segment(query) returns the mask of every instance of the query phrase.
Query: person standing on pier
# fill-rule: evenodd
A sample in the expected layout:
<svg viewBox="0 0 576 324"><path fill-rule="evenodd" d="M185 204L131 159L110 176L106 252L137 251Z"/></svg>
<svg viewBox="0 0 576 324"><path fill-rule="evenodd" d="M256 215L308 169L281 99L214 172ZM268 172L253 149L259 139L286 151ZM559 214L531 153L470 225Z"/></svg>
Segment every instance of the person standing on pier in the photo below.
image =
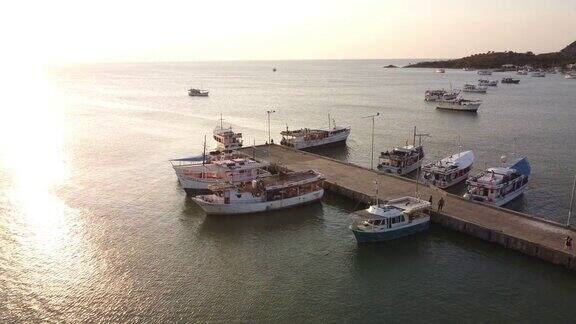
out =
<svg viewBox="0 0 576 324"><path fill-rule="evenodd" d="M444 204L444 200L442 196L438 202L438 212L441 212L443 208Z"/></svg>

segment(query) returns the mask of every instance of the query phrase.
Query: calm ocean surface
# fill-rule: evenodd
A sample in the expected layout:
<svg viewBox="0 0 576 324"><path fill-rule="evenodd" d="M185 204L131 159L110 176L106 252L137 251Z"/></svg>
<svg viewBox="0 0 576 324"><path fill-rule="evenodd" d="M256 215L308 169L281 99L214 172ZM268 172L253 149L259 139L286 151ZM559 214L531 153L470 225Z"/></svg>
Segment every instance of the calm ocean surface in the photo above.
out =
<svg viewBox="0 0 576 324"><path fill-rule="evenodd" d="M502 154L511 157L516 137L516 154L529 156L533 175L524 196L506 207L559 222L566 222L573 176L576 172L576 82L555 74L542 78L520 77L520 85L500 85L485 95L466 95L485 101L477 114L443 112L422 101L425 89L459 87L480 78L474 72L452 71L440 75L429 69L382 69L387 64L405 65L411 61L373 60L367 61L300 61L82 65L49 69L42 77L14 81L21 90L7 95L9 102L0 111L0 322L27 321L76 322L230 322L407 322L473 321L572 322L576 316L576 275L568 270L435 226L429 232L389 243L358 247L349 229L348 213L359 206L341 197L328 195L322 203L266 214L226 217L206 217L179 187L168 159L200 153L205 133L209 137L220 115L244 135L245 144L262 144L267 138L266 110L275 109L270 125L276 142L285 127L327 127L329 112L337 123L353 126L347 149L329 149L320 153L366 166L370 165L370 122L361 117L381 112L376 122L375 152L406 143L414 126L432 136L424 141L429 160L455 153L459 136L464 149L473 149L476 156L475 171L498 164ZM189 98L185 90L191 86L210 88L210 98ZM497 72L488 79L500 79L507 74Z"/></svg>

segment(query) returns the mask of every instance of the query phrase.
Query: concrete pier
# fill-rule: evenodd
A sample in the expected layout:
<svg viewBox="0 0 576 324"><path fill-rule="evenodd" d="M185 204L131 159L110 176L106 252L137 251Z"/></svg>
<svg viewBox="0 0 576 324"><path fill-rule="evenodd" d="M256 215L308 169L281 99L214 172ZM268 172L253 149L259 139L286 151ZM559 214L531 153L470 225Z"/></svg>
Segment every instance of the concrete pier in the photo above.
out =
<svg viewBox="0 0 576 324"><path fill-rule="evenodd" d="M557 223L506 209L474 203L452 194L419 184L419 195L426 200L432 194L435 206L440 197L444 198L445 204L442 212L431 211L431 218L433 222L446 227L527 254L576 271L576 245L569 249L565 247L564 239L568 235L576 240L576 230ZM404 196L411 196L415 194L416 185L414 180L392 175L384 175L362 167L321 156L277 145L262 146L247 147L242 150L245 154L282 166L294 171L313 169L326 175L325 190L345 196L357 202L368 203L373 197L374 179L379 183L380 199L388 200Z"/></svg>

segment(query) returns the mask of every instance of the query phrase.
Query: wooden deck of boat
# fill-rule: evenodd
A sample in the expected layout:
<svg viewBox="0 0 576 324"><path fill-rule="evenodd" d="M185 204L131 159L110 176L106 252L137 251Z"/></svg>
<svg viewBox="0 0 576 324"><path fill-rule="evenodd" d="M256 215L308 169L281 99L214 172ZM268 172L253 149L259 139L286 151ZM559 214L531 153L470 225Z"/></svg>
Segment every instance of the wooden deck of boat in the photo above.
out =
<svg viewBox="0 0 576 324"><path fill-rule="evenodd" d="M419 185L419 196L426 200L432 194L435 207L440 197L444 197L445 204L442 213L432 212L431 215L434 222L458 231L469 234L542 259L560 265L576 270L576 245L569 249L565 247L565 238L569 236L576 239L576 230L550 221L502 208L493 207L471 202L462 198L431 187ZM311 169L321 172L326 178L325 189L346 196L356 201L368 203L373 195L375 179L379 184L380 198L385 200L414 195L416 187L415 181L402 177L379 174L369 169L317 155L277 145L261 146L243 148L244 153L269 162L283 166L292 171L300 171Z"/></svg>

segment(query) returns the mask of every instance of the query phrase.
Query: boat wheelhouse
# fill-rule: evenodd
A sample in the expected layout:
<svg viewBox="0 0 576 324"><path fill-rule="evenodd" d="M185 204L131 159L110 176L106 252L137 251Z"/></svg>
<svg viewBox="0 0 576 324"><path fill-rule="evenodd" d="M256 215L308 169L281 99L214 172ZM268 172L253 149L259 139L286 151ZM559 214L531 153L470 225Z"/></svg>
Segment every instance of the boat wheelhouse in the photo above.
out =
<svg viewBox="0 0 576 324"><path fill-rule="evenodd" d="M486 93L487 91L487 87L483 86L479 86L472 84L465 84L462 91L464 92L477 93Z"/></svg>
<svg viewBox="0 0 576 324"><path fill-rule="evenodd" d="M306 128L290 131L287 126L286 130L281 132L282 138L280 143L285 146L292 147L296 149L307 149L331 146L341 145L345 144L351 130L349 126L344 127L335 125L335 122L330 123L330 117L329 119L329 126L327 130L319 129L312 129Z"/></svg>
<svg viewBox="0 0 576 324"><path fill-rule="evenodd" d="M413 197L404 197L397 199L391 200L386 204L381 204L377 203L364 210L359 211L352 213L353 222L350 227L358 243L363 243L392 240L429 229L430 217L424 211L430 207L430 202Z"/></svg>
<svg viewBox="0 0 576 324"><path fill-rule="evenodd" d="M482 102L481 100L471 100L465 99L460 96L453 100L442 100L437 103L436 107L437 109L454 110L458 111L477 112Z"/></svg>
<svg viewBox="0 0 576 324"><path fill-rule="evenodd" d="M459 90L452 90L448 91L443 89L440 89L436 90L426 90L425 93L425 101L433 102L437 101L446 100L452 100L457 98L460 92Z"/></svg>
<svg viewBox="0 0 576 324"><path fill-rule="evenodd" d="M414 171L420 167L424 158L424 152L421 140L423 136L429 136L429 134L416 134L416 127L414 127L413 144L400 147L395 147L390 151L381 152L379 159L379 163L377 167L377 170L382 173L391 173L399 175L404 175ZM419 137L419 143L416 147L416 137Z"/></svg>
<svg viewBox="0 0 576 324"><path fill-rule="evenodd" d="M209 90L198 89L196 88L192 88L188 90L188 94L189 96L198 97L208 97L209 95Z"/></svg>
<svg viewBox="0 0 576 324"><path fill-rule="evenodd" d="M467 180L468 188L467 193L463 196L469 200L497 206L501 206L511 201L521 195L528 183L529 178L531 171L531 167L526 157L517 160L514 164L507 166L489 168Z"/></svg>
<svg viewBox="0 0 576 324"><path fill-rule="evenodd" d="M467 179L470 172L473 166L474 160L474 156L473 151L465 151L457 153L433 163L428 164L422 167L422 174L423 182L429 185L444 189L459 183Z"/></svg>
<svg viewBox="0 0 576 324"><path fill-rule="evenodd" d="M260 162L250 158L231 158L214 161L209 163L189 165L185 167L175 168L178 179L182 188L189 194L197 194L210 192L210 186L220 184L249 182L253 180L271 176L271 173L266 170L268 163Z"/></svg>
<svg viewBox="0 0 576 324"><path fill-rule="evenodd" d="M497 87L498 83L498 81L497 80L493 80L479 79L478 81L478 85L480 86L484 86Z"/></svg>
<svg viewBox="0 0 576 324"><path fill-rule="evenodd" d="M242 214L268 211L287 208L314 202L319 200L323 197L324 191L322 186L323 182L323 176L318 172L311 170L306 171L294 172L282 172L273 176L261 179L256 179L249 183L216 185L210 188L214 194L206 195L201 195L191 198L208 214Z"/></svg>
<svg viewBox="0 0 576 324"><path fill-rule="evenodd" d="M504 77L501 81L501 83L506 84L519 84L520 80L519 79L515 79L511 77Z"/></svg>

